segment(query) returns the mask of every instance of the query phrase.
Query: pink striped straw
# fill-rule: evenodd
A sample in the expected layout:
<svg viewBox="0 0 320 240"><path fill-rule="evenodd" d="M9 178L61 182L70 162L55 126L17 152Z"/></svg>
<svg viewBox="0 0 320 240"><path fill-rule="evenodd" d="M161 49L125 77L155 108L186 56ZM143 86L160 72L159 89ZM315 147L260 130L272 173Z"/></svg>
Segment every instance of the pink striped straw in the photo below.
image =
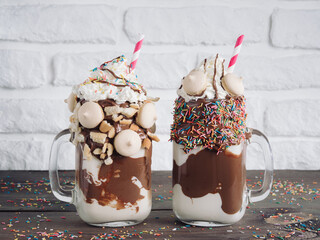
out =
<svg viewBox="0 0 320 240"><path fill-rule="evenodd" d="M245 35L242 35L238 37L235 45L232 57L230 60L227 71L227 73L232 73L234 70L238 55L240 51L242 44L244 36Z"/></svg>
<svg viewBox="0 0 320 240"><path fill-rule="evenodd" d="M140 34L140 38L138 42L136 43L132 58L130 65L130 72L134 70L136 66L137 60L138 60L141 49L142 44L144 39L144 35L142 34Z"/></svg>

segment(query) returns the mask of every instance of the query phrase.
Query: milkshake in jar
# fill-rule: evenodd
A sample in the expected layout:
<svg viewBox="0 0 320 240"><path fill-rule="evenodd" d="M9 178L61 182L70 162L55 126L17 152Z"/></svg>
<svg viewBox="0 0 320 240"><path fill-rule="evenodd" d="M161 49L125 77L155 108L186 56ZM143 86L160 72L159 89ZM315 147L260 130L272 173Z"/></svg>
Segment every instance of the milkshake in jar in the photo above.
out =
<svg viewBox="0 0 320 240"><path fill-rule="evenodd" d="M51 186L54 194L57 198L74 204L81 219L90 225L114 227L134 225L143 221L150 214L152 201L151 190L151 170L152 140L159 141L158 137L152 131L157 117L154 103L157 99L148 97L143 87L138 81L134 70L130 66L124 56L119 56L92 70L90 77L82 83L74 86L72 92L66 101L71 112L69 129L62 132L56 137L51 151L50 172ZM75 188L71 191L72 196L59 186L56 174L57 154L63 135L72 134L70 139L76 148L76 177Z"/></svg>
<svg viewBox="0 0 320 240"><path fill-rule="evenodd" d="M199 67L193 70L182 79L181 87L177 90L178 97L175 102L173 122L171 129L171 140L173 144L173 210L178 219L185 223L200 226L212 227L232 224L238 221L243 217L248 202L260 201L266 197L271 189L273 164L271 150L266 137L260 131L246 127L246 119L247 115L245 110L246 102L241 78L232 73L226 73L224 65L225 60L217 54L203 60ZM259 143L265 156L266 170L263 188L257 191L252 191L246 188L246 149L249 141Z"/></svg>

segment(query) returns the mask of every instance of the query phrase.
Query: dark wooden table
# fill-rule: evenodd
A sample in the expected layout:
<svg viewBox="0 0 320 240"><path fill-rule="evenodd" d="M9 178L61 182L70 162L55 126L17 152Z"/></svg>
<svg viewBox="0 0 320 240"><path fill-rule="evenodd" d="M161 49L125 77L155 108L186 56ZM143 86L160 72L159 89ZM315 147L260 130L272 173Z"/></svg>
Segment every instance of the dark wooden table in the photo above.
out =
<svg viewBox="0 0 320 240"><path fill-rule="evenodd" d="M0 171L0 239L74 239L78 238L87 239L257 239L320 239L320 171L276 171L272 192L266 200L248 206L244 218L238 223L231 226L216 228L209 228L193 227L179 222L175 217L172 211L171 173L167 171L159 171L153 172L153 207L150 216L141 224L136 226L110 229L89 226L80 220L75 211L74 206L56 200L51 192L47 172L33 171ZM263 175L261 171L247 171L248 184L253 187L260 187ZM60 178L64 180L64 184L67 188L73 185L73 172L60 172Z"/></svg>

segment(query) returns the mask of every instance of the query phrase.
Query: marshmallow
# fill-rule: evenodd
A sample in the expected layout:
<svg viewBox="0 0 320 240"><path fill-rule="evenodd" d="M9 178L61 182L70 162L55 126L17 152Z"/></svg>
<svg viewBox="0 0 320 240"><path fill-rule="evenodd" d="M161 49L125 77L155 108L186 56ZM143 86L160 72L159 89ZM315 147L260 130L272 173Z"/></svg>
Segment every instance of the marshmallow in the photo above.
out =
<svg viewBox="0 0 320 240"><path fill-rule="evenodd" d="M241 77L239 77L232 73L227 73L222 79L222 85L225 90L231 95L234 96L240 96L244 94L243 78Z"/></svg>
<svg viewBox="0 0 320 240"><path fill-rule="evenodd" d="M205 91L207 83L205 74L203 71L194 69L182 80L182 85L185 92L189 95L200 95Z"/></svg>
<svg viewBox="0 0 320 240"><path fill-rule="evenodd" d="M149 102L144 104L140 107L140 108L136 118L137 123L142 127L145 128L151 128L154 124L157 119L156 111L155 106L153 103Z"/></svg>
<svg viewBox="0 0 320 240"><path fill-rule="evenodd" d="M91 129L97 127L104 118L104 113L102 109L98 103L92 102L86 102L79 108L78 113L78 117L79 121L83 127Z"/></svg>
<svg viewBox="0 0 320 240"><path fill-rule="evenodd" d="M68 109L69 107L70 112L73 112L75 108L77 102L76 101L76 95L72 93L71 92L68 98L63 101L68 104Z"/></svg>
<svg viewBox="0 0 320 240"><path fill-rule="evenodd" d="M114 146L116 150L120 155L127 156L131 156L135 154L140 150L141 146L141 139L139 135L139 134L132 130L128 129L125 130L121 131L116 135L116 136L114 140Z"/></svg>

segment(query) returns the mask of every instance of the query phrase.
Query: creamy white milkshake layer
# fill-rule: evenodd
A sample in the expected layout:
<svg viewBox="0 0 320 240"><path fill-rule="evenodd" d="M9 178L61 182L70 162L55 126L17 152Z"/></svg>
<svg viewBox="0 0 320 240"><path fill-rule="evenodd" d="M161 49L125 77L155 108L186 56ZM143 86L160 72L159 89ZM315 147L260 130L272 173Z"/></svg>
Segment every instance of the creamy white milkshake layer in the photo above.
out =
<svg viewBox="0 0 320 240"><path fill-rule="evenodd" d="M174 142L173 145L173 156L175 169L178 168L182 171L182 175L187 173L187 171L193 171L188 173L188 177L193 183L191 184L184 181L174 181L173 188L173 209L176 215L186 221L195 220L201 221L205 220L209 221L225 223L235 223L243 217L247 203L247 198L246 194L242 195L242 199L240 202L240 210L231 212L222 208L222 198L219 192L220 188L225 187L230 187L234 182L238 182L237 187L242 187L238 193L245 192L246 186L242 186L243 178L243 172L244 168L243 163L240 159L242 158L243 144L230 146L226 151L227 155L233 159L231 162L234 165L231 171L233 175L230 182L226 181L222 186L222 181L218 182L216 187L211 180L205 170L197 166L196 162L199 158L191 158L187 164L187 161L191 155L195 156L203 150L199 147L197 147L186 154L184 151L182 146ZM211 178L219 178L219 176L214 176L217 172L211 169L214 165L220 173L230 177L226 172L222 170L213 163L208 164L209 161L219 161L218 165L220 165L221 161L217 159L211 158L212 154L207 155L209 158L204 165L212 170L210 172ZM236 201L236 204L230 204L232 210L233 209L238 208L239 201ZM181 185L191 187L190 191L186 191L184 192ZM239 178L239 174L235 174L239 168L241 178ZM224 167L229 163L229 161L223 165ZM191 169L186 169L188 164ZM216 191L209 191L215 188ZM204 183L208 186L203 187ZM202 160L198 160L203 164Z"/></svg>
<svg viewBox="0 0 320 240"><path fill-rule="evenodd" d="M98 200L93 198L89 204L87 200L87 195L81 190L79 184L76 185L77 196L75 206L76 204L77 211L81 219L86 222L92 224L97 224L102 223L106 221L116 222L117 221L121 221L125 219L129 220L142 221L148 216L151 210L152 195L150 189L146 189L137 178L133 176L131 180L136 187L140 189L139 195L140 193L141 198L134 203L128 202L124 203L123 207L119 208L118 202L116 199L112 201L106 205L100 204ZM103 180L99 174L100 168L103 163L97 159L93 159L89 161L84 159L82 168L85 169L89 176L91 176L91 180L87 179L97 186L101 186ZM134 159L135 157L140 158L146 154L142 151L139 155L131 157Z"/></svg>

